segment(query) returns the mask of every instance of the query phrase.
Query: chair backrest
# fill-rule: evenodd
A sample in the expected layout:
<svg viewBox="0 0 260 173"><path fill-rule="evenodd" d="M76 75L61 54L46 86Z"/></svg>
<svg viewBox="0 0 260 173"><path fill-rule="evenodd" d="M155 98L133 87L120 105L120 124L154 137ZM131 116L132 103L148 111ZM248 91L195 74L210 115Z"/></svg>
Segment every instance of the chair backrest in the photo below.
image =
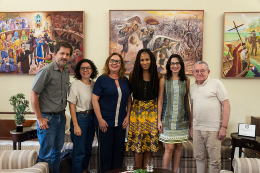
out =
<svg viewBox="0 0 260 173"><path fill-rule="evenodd" d="M3 169L18 169L29 168L35 165L37 158L37 153L36 151L28 150L1 150L0 153L0 170Z"/></svg>
<svg viewBox="0 0 260 173"><path fill-rule="evenodd" d="M234 169L234 173L259 173L260 171L260 159L252 158L234 158L233 162L232 164Z"/></svg>

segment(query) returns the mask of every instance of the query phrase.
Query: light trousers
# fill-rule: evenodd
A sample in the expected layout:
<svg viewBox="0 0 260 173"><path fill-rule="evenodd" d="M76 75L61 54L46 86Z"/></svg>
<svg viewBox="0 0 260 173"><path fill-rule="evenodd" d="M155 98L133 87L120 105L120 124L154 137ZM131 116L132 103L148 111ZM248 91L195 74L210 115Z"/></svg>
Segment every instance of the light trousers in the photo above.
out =
<svg viewBox="0 0 260 173"><path fill-rule="evenodd" d="M218 138L218 131L202 131L193 129L193 145L194 157L196 160L197 173L206 173L206 166L207 168L206 161L207 157L206 156L206 150L208 151L209 159L209 173L219 173L221 169L221 142Z"/></svg>

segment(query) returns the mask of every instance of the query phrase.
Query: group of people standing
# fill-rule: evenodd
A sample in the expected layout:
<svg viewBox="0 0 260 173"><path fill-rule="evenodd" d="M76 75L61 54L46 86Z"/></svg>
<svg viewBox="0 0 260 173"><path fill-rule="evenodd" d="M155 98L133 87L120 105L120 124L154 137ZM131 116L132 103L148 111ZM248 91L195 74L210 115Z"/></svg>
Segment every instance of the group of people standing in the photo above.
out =
<svg viewBox="0 0 260 173"><path fill-rule="evenodd" d="M220 140L225 137L229 114L229 105L226 91L221 81L208 77L209 71L207 63L200 61L194 64L193 74L197 82L190 87L190 80L185 74L184 63L181 56L175 54L171 55L166 66L167 72L164 78L157 70L155 55L148 49L141 49L137 55L133 70L129 76L129 81L125 74L126 70L122 56L117 53L113 53L107 58L101 75L94 81L98 74L97 68L91 60L83 59L76 64L74 76L77 80L71 84L69 90L69 78L68 71L64 68L72 53L72 47L66 42L56 43L54 55L56 60L41 69L37 74L32 88L31 97L32 104L37 118L37 132L40 144L39 160L49 162L50 170L55 173L59 172L60 153L64 140L65 119L64 112L68 100L71 116L71 138L73 142L73 151L72 172L78 173L86 172L91 154L93 138L96 130L98 139L99 151L99 171L103 173L123 166L124 149L135 152L135 167L146 167L147 159L152 158L152 153L162 149L164 142L165 152L163 157L164 169L170 169L170 162L173 157L173 172L177 172L180 160L182 143L187 141L190 134L194 139L194 144L198 149L194 148L195 158L197 162L198 172L204 173L203 162L205 162L204 151L209 148L210 162L209 170L215 173L220 167ZM127 142L125 145L125 134L129 124ZM191 110L188 98L190 94ZM206 104L207 112L203 110ZM208 98L211 103L206 103ZM68 91L68 98L65 96ZM210 112L211 108L215 113ZM222 116L222 106L224 107Z"/></svg>

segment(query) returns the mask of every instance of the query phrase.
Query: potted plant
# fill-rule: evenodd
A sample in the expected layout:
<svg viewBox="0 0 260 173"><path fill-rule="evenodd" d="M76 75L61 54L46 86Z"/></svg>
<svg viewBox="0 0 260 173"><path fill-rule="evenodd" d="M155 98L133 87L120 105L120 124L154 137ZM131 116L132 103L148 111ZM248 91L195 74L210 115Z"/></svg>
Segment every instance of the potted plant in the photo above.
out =
<svg viewBox="0 0 260 173"><path fill-rule="evenodd" d="M11 96L9 100L11 105L13 106L13 111L15 112L15 116L14 118L16 125L16 131L19 132L23 132L23 127L22 123L24 123L25 119L24 117L26 113L30 113L29 108L29 101L25 99L25 95L22 93L18 93L17 95Z"/></svg>

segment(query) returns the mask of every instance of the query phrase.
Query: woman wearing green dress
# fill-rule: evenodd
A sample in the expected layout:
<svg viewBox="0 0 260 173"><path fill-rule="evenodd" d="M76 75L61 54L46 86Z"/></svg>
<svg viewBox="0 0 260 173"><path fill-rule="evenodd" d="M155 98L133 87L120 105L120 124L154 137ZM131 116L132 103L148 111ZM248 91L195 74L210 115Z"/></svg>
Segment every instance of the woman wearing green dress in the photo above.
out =
<svg viewBox="0 0 260 173"><path fill-rule="evenodd" d="M165 81L160 83L162 88L164 84L164 90L159 93L158 104L158 130L160 131L159 140L160 141L165 143L165 152L163 158L164 169L169 169L171 160L173 157L173 173L177 172L179 165L181 154L182 143L188 141L189 135L189 124L190 110L188 96L189 88L190 84L190 80L185 74L184 62L180 56L176 54L172 54L168 60L166 67L167 72Z"/></svg>

